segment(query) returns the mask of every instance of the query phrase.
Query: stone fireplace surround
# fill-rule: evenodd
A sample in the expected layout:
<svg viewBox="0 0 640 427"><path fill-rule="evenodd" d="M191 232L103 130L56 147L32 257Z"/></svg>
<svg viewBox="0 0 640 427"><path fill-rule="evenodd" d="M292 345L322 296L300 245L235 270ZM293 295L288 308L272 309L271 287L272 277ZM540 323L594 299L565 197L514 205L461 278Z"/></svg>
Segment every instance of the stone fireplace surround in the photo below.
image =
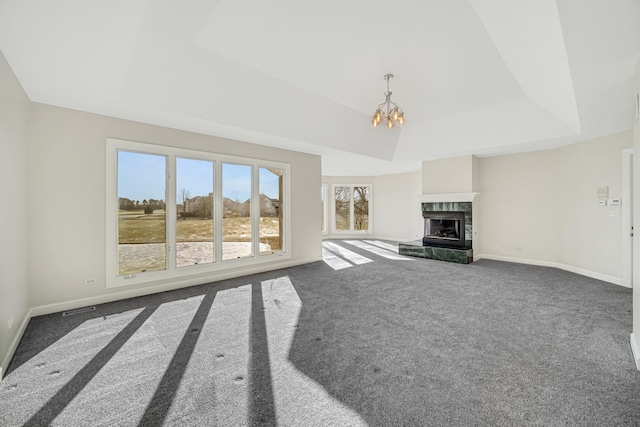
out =
<svg viewBox="0 0 640 427"><path fill-rule="evenodd" d="M421 212L459 212L461 211L465 213L465 244L463 248L453 248L441 247L436 244L432 245L430 244L424 245L422 239L399 244L399 254L404 255L444 261L467 264L473 262L473 201L479 193L455 193L451 194L435 194L423 195L419 197L421 204Z"/></svg>

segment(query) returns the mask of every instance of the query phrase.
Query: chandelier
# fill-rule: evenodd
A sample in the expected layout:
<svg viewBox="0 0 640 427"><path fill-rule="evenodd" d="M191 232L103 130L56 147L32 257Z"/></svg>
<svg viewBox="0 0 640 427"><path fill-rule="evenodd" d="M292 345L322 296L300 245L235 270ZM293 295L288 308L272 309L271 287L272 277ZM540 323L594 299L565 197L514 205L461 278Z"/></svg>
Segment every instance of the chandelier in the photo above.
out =
<svg viewBox="0 0 640 427"><path fill-rule="evenodd" d="M372 120L372 126L377 127L382 122L384 122L385 126L390 129L394 127L396 124L400 125L404 125L404 114L401 108L395 103L391 101L391 97L392 93L389 89L389 79L393 78L393 74L387 74L383 76L387 83L387 90L384 94L386 98L385 102L378 105Z"/></svg>

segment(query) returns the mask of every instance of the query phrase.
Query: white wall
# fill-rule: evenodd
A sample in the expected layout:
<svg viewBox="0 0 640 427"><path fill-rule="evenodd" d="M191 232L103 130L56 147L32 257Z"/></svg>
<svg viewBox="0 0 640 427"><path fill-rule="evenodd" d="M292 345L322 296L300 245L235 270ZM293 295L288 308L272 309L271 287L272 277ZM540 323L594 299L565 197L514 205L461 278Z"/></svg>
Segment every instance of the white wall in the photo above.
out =
<svg viewBox="0 0 640 427"><path fill-rule="evenodd" d="M0 214L0 379L6 370L9 361L8 355L14 351L10 350L20 332L20 328L29 308L28 263L29 236L28 227L29 160L28 127L29 101L1 52L0 53L0 192L2 199L2 208ZM9 328L9 318L13 318L13 325Z"/></svg>
<svg viewBox="0 0 640 427"><path fill-rule="evenodd" d="M556 242L556 224L553 220L555 208L555 177L553 173L554 156L546 151L524 154L480 159L480 195L482 212L480 226L482 237L480 246L476 248L476 255L485 254L550 261L555 261L557 257ZM514 248L521 248L522 252L518 254Z"/></svg>
<svg viewBox="0 0 640 427"><path fill-rule="evenodd" d="M107 137L187 148L224 154L291 163L292 258L288 261L252 267L232 269L195 278L198 282L203 283L257 271L274 269L289 264L302 263L321 259L321 235L319 227L309 226L320 223L319 188L321 184L321 157L170 129L39 104L33 104L30 126L31 161L30 210L29 222L31 251L30 256L31 306L54 305L40 310L36 313L137 295L178 287L174 281L162 282L156 286L143 285L114 289L105 289L105 255L106 187L105 141ZM83 281L88 278L97 278L97 285L85 286Z"/></svg>
<svg viewBox="0 0 640 427"><path fill-rule="evenodd" d="M474 178L478 177L477 167L478 165L477 158L471 155L457 157L432 160L422 162L422 194L435 194L468 193L474 191Z"/></svg>
<svg viewBox="0 0 640 427"><path fill-rule="evenodd" d="M418 197L422 192L421 186L422 182L421 170L409 173L388 175L375 177L373 190L375 202L373 206L375 234L377 238L403 241L414 240L422 237L422 221L421 205Z"/></svg>
<svg viewBox="0 0 640 427"><path fill-rule="evenodd" d="M609 217L609 211L624 212L618 208L597 206L596 196L597 186L609 186L609 198L622 198L622 150L632 146L632 135L629 131L584 143L572 145L555 150L557 165L557 195L556 202L562 226L558 231L558 262L568 265L583 268L616 278L622 278L622 238L623 234L621 217ZM591 258L592 264L586 263L585 258Z"/></svg>
<svg viewBox="0 0 640 427"><path fill-rule="evenodd" d="M636 363L636 367L640 370L640 232L635 231L633 241L633 326L633 332L631 336L631 346L634 353L634 358ZM640 224L640 197L638 189L640 189L640 119L636 120L634 113L633 137L634 159L633 163L634 177L633 185L634 189L634 219L635 229L637 230ZM635 69L633 88L633 94L634 102L640 91L640 60Z"/></svg>
<svg viewBox="0 0 640 427"><path fill-rule="evenodd" d="M481 225L482 241L479 252L484 255L561 264L572 268L576 271L616 283L622 283L622 233L621 218L608 217L609 210L621 210L597 205L596 190L597 186L609 186L609 198L621 198L622 150L633 145L630 131L586 142L552 150L480 159Z"/></svg>

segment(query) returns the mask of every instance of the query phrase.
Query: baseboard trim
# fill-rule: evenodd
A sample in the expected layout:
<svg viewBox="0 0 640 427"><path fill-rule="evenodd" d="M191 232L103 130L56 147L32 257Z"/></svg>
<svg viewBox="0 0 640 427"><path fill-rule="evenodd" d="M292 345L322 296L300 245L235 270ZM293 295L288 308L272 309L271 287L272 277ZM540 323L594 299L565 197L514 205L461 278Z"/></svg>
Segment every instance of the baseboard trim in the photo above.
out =
<svg viewBox="0 0 640 427"><path fill-rule="evenodd" d="M607 275L569 265L561 263L549 261L522 258L508 257L498 255L486 254L479 254L474 257L474 261L481 259L486 259L509 262L549 267L556 268L610 283L627 288L631 288L625 284L622 278Z"/></svg>
<svg viewBox="0 0 640 427"><path fill-rule="evenodd" d="M158 284L135 289L121 291L97 296L78 299L45 305L37 306L30 309L31 316L39 316L92 305L101 304L136 297L184 288L203 284L212 283L254 274L263 273L310 263L319 261L323 261L321 257L308 259L282 262L276 265L271 264L267 266L263 265L230 272L218 273L213 278L210 276L199 276L195 277L169 281L166 283Z"/></svg>
<svg viewBox="0 0 640 427"><path fill-rule="evenodd" d="M401 243L403 242L407 242L412 240L411 238L402 237L386 236L376 236L364 239L364 238L360 240L384 240ZM417 238L419 239L413 239L413 240L417 240L422 238Z"/></svg>
<svg viewBox="0 0 640 427"><path fill-rule="evenodd" d="M636 336L633 332L630 336L630 344L633 356L634 361L637 369L638 370L640 371L640 343L636 338Z"/></svg>
<svg viewBox="0 0 640 427"><path fill-rule="evenodd" d="M3 378L7 371L10 362L14 355L20 341L32 316L32 311L30 308L25 315L14 336L7 353L5 355L0 365L0 380Z"/></svg>

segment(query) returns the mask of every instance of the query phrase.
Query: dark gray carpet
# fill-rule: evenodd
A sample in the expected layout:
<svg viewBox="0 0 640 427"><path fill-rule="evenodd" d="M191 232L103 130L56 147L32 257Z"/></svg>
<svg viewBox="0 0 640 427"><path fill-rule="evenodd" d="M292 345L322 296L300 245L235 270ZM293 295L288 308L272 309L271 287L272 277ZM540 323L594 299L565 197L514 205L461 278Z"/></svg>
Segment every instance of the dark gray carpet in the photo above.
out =
<svg viewBox="0 0 640 427"><path fill-rule="evenodd" d="M66 317L54 314L32 319L0 388L0 425L121 426L192 425L467 425L591 425L595 426L640 425L640 374L635 370L628 342L631 329L631 290L555 269L482 260L468 266L421 259L397 260L380 244L373 254L371 246L337 241L330 248L343 269L335 270L323 262L97 306L93 312Z"/></svg>

